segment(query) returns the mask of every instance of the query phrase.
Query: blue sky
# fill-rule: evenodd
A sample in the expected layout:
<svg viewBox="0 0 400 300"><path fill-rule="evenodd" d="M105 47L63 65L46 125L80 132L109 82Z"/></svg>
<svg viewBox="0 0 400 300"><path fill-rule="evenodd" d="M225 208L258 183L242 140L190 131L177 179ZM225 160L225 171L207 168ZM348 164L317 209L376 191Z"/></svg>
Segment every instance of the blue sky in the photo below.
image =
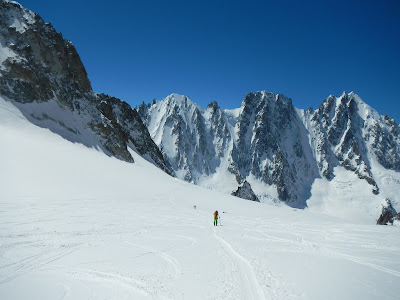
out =
<svg viewBox="0 0 400 300"><path fill-rule="evenodd" d="M399 1L376 0L320 1L207 1L144 0L138 1L71 0L65 1L43 0L20 0L21 4L37 13L74 44L86 68L94 91L106 93L126 101L133 106L156 99L162 99L172 93L184 94L203 107L215 99L223 108L238 108L246 94L251 91L265 90L284 94L292 99L295 106L299 108L317 107L330 94L339 95L344 91L354 91L366 102L383 114L387 114L400 121L400 6Z"/></svg>

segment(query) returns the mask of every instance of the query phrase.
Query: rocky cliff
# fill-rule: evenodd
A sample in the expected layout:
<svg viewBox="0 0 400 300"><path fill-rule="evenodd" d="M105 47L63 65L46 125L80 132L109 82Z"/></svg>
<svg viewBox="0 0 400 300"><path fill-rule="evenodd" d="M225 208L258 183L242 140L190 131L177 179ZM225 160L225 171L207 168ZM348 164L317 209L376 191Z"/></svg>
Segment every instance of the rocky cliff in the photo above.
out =
<svg viewBox="0 0 400 300"><path fill-rule="evenodd" d="M90 147L96 148L111 156L130 162L134 161L129 149L137 152L170 174L172 173L157 146L152 140L136 111L126 103L116 98L102 94L95 94L92 89L86 71L76 50L71 42L62 38L62 33L57 33L51 24L45 22L36 14L24 8L14 1L0 0L0 94L17 106L32 123L42 127L47 128L73 142L78 142Z"/></svg>

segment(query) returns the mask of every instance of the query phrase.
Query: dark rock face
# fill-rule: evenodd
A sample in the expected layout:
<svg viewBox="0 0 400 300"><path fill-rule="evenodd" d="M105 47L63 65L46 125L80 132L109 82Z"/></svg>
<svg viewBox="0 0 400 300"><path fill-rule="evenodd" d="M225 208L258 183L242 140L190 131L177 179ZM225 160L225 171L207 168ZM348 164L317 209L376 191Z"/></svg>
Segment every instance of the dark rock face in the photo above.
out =
<svg viewBox="0 0 400 300"><path fill-rule="evenodd" d="M231 138L229 128L224 111L220 108L216 101L214 101L208 105L206 111L208 111L210 115L210 134L212 138L213 136L215 147L217 157L222 157L226 151L229 147L229 142L230 144Z"/></svg>
<svg viewBox="0 0 400 300"><path fill-rule="evenodd" d="M173 175L173 172L164 160L164 158L161 152L150 136L147 129L143 123L136 110L131 108L129 104L114 97L103 94L96 94L99 101L99 110L108 121L103 123L99 130L104 133L105 129L109 136L112 127L114 129L115 142L109 144L114 148L118 143L122 143L124 147L117 147L117 149L120 153L114 151L113 155L125 158L125 160L129 161L130 155L126 150L129 143L133 145L140 154L144 156L149 160L153 162L170 175Z"/></svg>
<svg viewBox="0 0 400 300"><path fill-rule="evenodd" d="M244 181L242 185L239 186L237 190L232 192L231 195L235 196L240 198L258 202L260 201L253 191L250 184L246 181Z"/></svg>
<svg viewBox="0 0 400 300"><path fill-rule="evenodd" d="M314 140L314 154L317 159L319 168L322 172L323 176L329 179L333 179L333 167L340 165L353 172L361 179L366 180L372 187L372 192L379 195L379 188L371 172L371 163L368 156L373 153L377 160L383 167L399 172L400 156L399 125L392 119L386 116L380 116L363 102L353 93L347 94L344 93L338 100L332 96L328 97L321 105L311 116L311 120L309 128Z"/></svg>
<svg viewBox="0 0 400 300"><path fill-rule="evenodd" d="M36 125L47 128L73 142L78 142L90 147L99 148L108 155L113 156L128 162L134 162L133 158L128 149L129 146L171 175L172 171L168 166L158 148L154 143L136 111L123 101L103 94L94 94L85 69L76 50L71 42L63 39L61 33L57 33L51 24L46 23L36 14L24 8L17 3L0 0L0 42L3 49L7 54L6 59L0 62L0 94L13 102L30 121Z"/></svg>
<svg viewBox="0 0 400 300"><path fill-rule="evenodd" d="M383 205L382 206L382 212L380 216L377 221L377 225L387 225L388 223L393 224L395 216L398 220L399 218L399 216L393 207L391 202L390 199L386 199L385 202L387 202Z"/></svg>
<svg viewBox="0 0 400 300"><path fill-rule="evenodd" d="M395 171L400 172L400 147L399 143L400 129L399 125L391 118L385 115L382 123L375 122L368 128L368 132L366 135L366 139L371 141L374 152L380 164L387 169L390 169Z"/></svg>
<svg viewBox="0 0 400 300"><path fill-rule="evenodd" d="M289 204L297 207L305 206L305 200L311 196L310 192L313 181L319 176L317 167L313 158L310 146L304 142L308 140L305 128L294 108L290 99L283 96L265 92L247 94L242 104L242 111L237 122L238 134L237 142L233 147L232 158L241 176L245 178L251 174L261 179L269 185L276 185L279 198Z"/></svg>
<svg viewBox="0 0 400 300"><path fill-rule="evenodd" d="M371 131L379 131L376 127L370 128L369 123L361 117L359 111L365 104L360 102L355 95L351 93L350 95L344 94L338 99L332 96L328 97L312 115L309 129L313 137L314 149L314 155L317 159L318 166L323 176L330 180L333 178L333 168L340 165L353 172L361 179L366 180L372 187L372 191L375 195L379 193L379 188L373 177L371 170L370 162L368 158L368 146L366 142L370 138L376 138L377 134ZM365 136L365 132L371 133ZM386 149L388 147L382 146Z"/></svg>
<svg viewBox="0 0 400 300"><path fill-rule="evenodd" d="M63 39L61 34L56 32L50 24L46 23L36 14L13 2L1 1L0 6L0 32L3 46L9 48L15 55L3 61L3 66L0 70L0 93L16 101L23 103L35 101L45 101L56 98L61 103L73 109L72 103L74 98L80 98L84 94L92 92L91 85L79 56L71 42ZM21 27L13 27L16 21L21 24Z"/></svg>

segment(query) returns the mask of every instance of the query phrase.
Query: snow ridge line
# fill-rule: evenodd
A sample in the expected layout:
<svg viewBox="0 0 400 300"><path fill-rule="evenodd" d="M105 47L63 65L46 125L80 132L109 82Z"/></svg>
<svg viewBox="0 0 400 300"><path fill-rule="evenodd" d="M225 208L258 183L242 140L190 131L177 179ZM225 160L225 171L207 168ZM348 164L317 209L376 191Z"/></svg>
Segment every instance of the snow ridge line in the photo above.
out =
<svg viewBox="0 0 400 300"><path fill-rule="evenodd" d="M216 231L214 227L214 236L224 247L234 258L235 256L238 263L240 272L242 280L243 287L245 290L244 296L251 296L247 299L260 299L265 300L265 296L257 280L253 270L248 260L247 260L237 252L233 248L230 244L216 234Z"/></svg>

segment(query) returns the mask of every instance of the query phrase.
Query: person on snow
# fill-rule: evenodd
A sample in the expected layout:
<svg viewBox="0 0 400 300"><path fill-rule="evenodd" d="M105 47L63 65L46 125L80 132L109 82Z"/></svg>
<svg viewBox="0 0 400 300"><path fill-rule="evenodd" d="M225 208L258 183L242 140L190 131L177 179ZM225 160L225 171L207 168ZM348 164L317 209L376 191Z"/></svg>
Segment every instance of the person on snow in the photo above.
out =
<svg viewBox="0 0 400 300"><path fill-rule="evenodd" d="M214 213L214 226L217 226L218 220L218 213L217 209Z"/></svg>

